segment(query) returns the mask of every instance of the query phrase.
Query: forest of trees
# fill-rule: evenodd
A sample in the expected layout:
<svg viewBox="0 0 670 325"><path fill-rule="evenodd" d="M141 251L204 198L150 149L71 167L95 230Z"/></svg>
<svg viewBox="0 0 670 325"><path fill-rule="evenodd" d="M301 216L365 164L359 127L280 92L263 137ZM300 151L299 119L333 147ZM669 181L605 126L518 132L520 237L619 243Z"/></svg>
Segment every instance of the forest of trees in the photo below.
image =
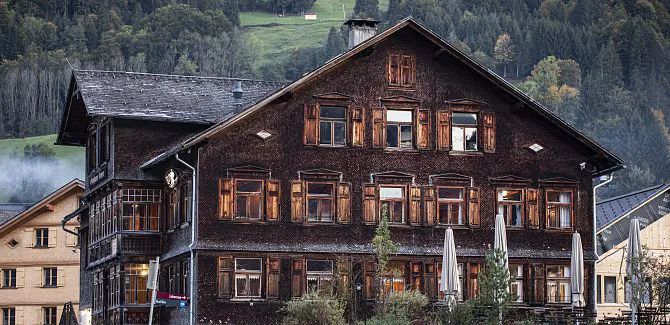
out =
<svg viewBox="0 0 670 325"><path fill-rule="evenodd" d="M390 0L387 11L379 11L378 0L357 0L353 15L380 19L382 29L407 16L413 16L460 49L517 85L571 124L597 140L625 160L628 166L608 190L609 195L670 181L670 25L669 0ZM293 51L287 60L259 66L255 42L240 27L239 12L260 10L278 14L308 12L314 0L154 0L150 1L130 0L0 0L0 138L54 133L58 122L69 75L66 57L74 67L200 75L250 77L274 80L293 80L346 49L344 29L331 29L320 47L300 48Z"/></svg>

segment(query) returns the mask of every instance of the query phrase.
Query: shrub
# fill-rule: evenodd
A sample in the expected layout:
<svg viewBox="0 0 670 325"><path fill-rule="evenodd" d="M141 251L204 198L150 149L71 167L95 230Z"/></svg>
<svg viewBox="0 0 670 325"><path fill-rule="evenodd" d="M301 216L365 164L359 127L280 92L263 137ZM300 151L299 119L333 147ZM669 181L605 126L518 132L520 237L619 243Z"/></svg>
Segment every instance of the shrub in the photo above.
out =
<svg viewBox="0 0 670 325"><path fill-rule="evenodd" d="M404 315L407 319L414 320L422 318L425 314L425 308L428 304L428 298L417 290L411 290L394 293L389 297L388 302L389 312L396 315Z"/></svg>
<svg viewBox="0 0 670 325"><path fill-rule="evenodd" d="M288 301L281 311L285 314L281 324L290 325L345 325L344 310L339 301L332 296L318 293L312 293L305 295L299 299Z"/></svg>
<svg viewBox="0 0 670 325"><path fill-rule="evenodd" d="M356 324L363 325L364 323L368 325L407 325L411 324L410 319L404 314L397 314L394 312L388 312L373 316L366 321L360 321Z"/></svg>
<svg viewBox="0 0 670 325"><path fill-rule="evenodd" d="M472 308L469 304L457 304L450 309L444 306L439 309L436 314L436 319L438 324L461 324L465 325L470 324L475 324Z"/></svg>

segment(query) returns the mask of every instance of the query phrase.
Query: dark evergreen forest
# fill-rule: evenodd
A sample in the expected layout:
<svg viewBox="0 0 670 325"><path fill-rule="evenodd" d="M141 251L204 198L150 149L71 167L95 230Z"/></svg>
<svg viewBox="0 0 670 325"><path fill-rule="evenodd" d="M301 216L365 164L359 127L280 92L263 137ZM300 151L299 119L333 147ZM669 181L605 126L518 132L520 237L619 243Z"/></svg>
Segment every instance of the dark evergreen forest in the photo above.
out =
<svg viewBox="0 0 670 325"><path fill-rule="evenodd" d="M623 158L627 166L605 195L617 194L670 180L670 12L670 0L390 0L388 11L380 11L376 0L357 0L353 15L378 18L385 28L410 14L468 54L517 85L566 120ZM0 139L54 133L60 118L70 69L66 59L75 67L160 73L247 77L277 80L292 80L345 50L345 32L333 28L319 46L295 50L287 61L258 66L256 51L240 26L239 11L262 11L285 14L298 14L309 10L314 0L151 0L0 0Z"/></svg>

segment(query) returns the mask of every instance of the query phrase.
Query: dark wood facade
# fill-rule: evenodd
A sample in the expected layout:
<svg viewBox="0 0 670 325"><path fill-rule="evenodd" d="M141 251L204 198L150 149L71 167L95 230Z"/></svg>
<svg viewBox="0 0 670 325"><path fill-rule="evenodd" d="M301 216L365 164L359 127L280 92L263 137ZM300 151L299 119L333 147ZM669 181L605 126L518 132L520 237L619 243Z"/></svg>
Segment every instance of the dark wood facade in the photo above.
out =
<svg viewBox="0 0 670 325"><path fill-rule="evenodd" d="M173 121L141 121L123 116L90 119L95 123L109 120L111 150L106 174L92 184L95 168L87 179L90 208L81 234L88 239L86 266L82 266L82 306L87 296L97 318L109 322L116 317L129 324L128 314L146 312L146 306L125 282L152 257L161 254L161 290L190 295L190 270L194 271L192 302L195 322L268 323L276 321L280 302L303 294L313 286L323 286L343 275L362 288L355 295L357 313L373 303L374 259L371 242L383 206L388 207L393 240L401 245L392 263L400 272L388 277L389 290L417 289L437 301L440 256L445 227L453 227L462 271L464 300L476 294L476 276L492 243L495 213L507 214L509 258L518 276L519 307L530 308L563 304L564 290L573 232L580 232L585 250L588 305L593 309L593 254L592 176L618 169L622 162L546 112L533 108L537 103L520 100L500 79L478 67L409 18L332 61L315 72L250 105L206 130L208 124ZM160 323L188 323L189 309L161 308ZM109 216L101 217L96 202L110 195ZM147 205L144 222L130 206ZM108 228L101 232L91 220L109 220ZM172 171L177 179L171 188L163 178ZM192 173L187 163L195 168L195 193L191 193ZM62 127L62 142L76 144L65 135ZM537 152L529 148L536 143L543 148ZM197 226L191 246L192 225Z"/></svg>

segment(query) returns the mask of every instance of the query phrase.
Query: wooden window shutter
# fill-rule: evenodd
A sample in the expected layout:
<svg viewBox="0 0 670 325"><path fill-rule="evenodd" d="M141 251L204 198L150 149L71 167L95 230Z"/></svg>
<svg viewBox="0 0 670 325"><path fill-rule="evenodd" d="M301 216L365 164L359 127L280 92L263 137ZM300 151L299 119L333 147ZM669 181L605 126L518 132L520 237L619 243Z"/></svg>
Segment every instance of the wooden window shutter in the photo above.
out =
<svg viewBox="0 0 670 325"><path fill-rule="evenodd" d="M480 189L476 187L468 187L468 211L469 223L471 227L480 227Z"/></svg>
<svg viewBox="0 0 670 325"><path fill-rule="evenodd" d="M545 304L545 285L546 285L544 273L544 264L534 264L530 266L531 270L531 291L532 289L531 302L533 304Z"/></svg>
<svg viewBox="0 0 670 325"><path fill-rule="evenodd" d="M267 221L278 221L280 217L280 181L276 180L268 180L266 188L266 213Z"/></svg>
<svg viewBox="0 0 670 325"><path fill-rule="evenodd" d="M401 79L403 87L410 87L414 85L416 72L415 65L415 60L414 56L410 55L402 55L401 60Z"/></svg>
<svg viewBox="0 0 670 325"><path fill-rule="evenodd" d="M224 298L230 298L232 290L232 275L233 259L230 257L220 257L219 260L218 292L218 296Z"/></svg>
<svg viewBox="0 0 670 325"><path fill-rule="evenodd" d="M302 181L291 181L291 221L296 223L300 223L304 222L305 211L305 207L304 184Z"/></svg>
<svg viewBox="0 0 670 325"><path fill-rule="evenodd" d="M351 124L351 130L350 134L351 144L354 147L362 147L364 144L365 130L364 115L364 111L363 107L359 106L353 106L351 109L351 118L350 116Z"/></svg>
<svg viewBox="0 0 670 325"><path fill-rule="evenodd" d="M409 204L409 216L410 224L415 225L421 225L421 187L413 185L409 187L409 194L410 199Z"/></svg>
<svg viewBox="0 0 670 325"><path fill-rule="evenodd" d="M382 148L386 146L386 122L385 111L383 108L373 109L373 147L378 148Z"/></svg>
<svg viewBox="0 0 670 325"><path fill-rule="evenodd" d="M280 267L280 260L275 258L269 258L267 264L267 299L279 299L279 289Z"/></svg>
<svg viewBox="0 0 670 325"><path fill-rule="evenodd" d="M417 132L417 149L422 150L430 149L430 137L431 133L430 126L430 110L424 109L420 109L418 112L417 124L416 128Z"/></svg>
<svg viewBox="0 0 670 325"><path fill-rule="evenodd" d="M364 274L365 298L369 300L375 299L376 292L375 289L376 285L375 284L375 276L376 266L374 262L368 261L364 263Z"/></svg>
<svg viewBox="0 0 670 325"><path fill-rule="evenodd" d="M57 285L58 287L62 287L65 286L66 282L66 269L62 267L58 267L60 268L57 268Z"/></svg>
<svg viewBox="0 0 670 325"><path fill-rule="evenodd" d="M292 262L292 267L291 290L291 297L299 297L303 295L304 289L303 281L304 275L304 261L301 259L294 259Z"/></svg>
<svg viewBox="0 0 670 325"><path fill-rule="evenodd" d="M305 145L317 145L319 137L319 109L318 104L304 104L304 133L303 140Z"/></svg>
<svg viewBox="0 0 670 325"><path fill-rule="evenodd" d="M374 184L364 184L363 189L363 208L364 224L376 224L377 205L378 199L377 190L377 186Z"/></svg>
<svg viewBox="0 0 670 325"><path fill-rule="evenodd" d="M233 215L234 192L234 188L232 179L219 179L219 219L224 220L231 220Z"/></svg>
<svg viewBox="0 0 670 325"><path fill-rule="evenodd" d="M423 186L423 200L426 219L425 218L425 223L430 226L434 225L436 222L436 214L435 191L435 186Z"/></svg>
<svg viewBox="0 0 670 325"><path fill-rule="evenodd" d="M450 128L450 111L437 111L437 149L446 151L450 150L451 145L450 140L451 131Z"/></svg>
<svg viewBox="0 0 670 325"><path fill-rule="evenodd" d="M496 148L496 137L495 135L496 131L496 127L495 116L493 112L485 112L482 114L483 126L483 148L484 152L494 153Z"/></svg>
<svg viewBox="0 0 670 325"><path fill-rule="evenodd" d="M339 183L338 186L337 196L338 194L337 203L337 216L338 222L342 224L346 224L350 223L350 206L351 201L350 184L348 183Z"/></svg>
<svg viewBox="0 0 670 325"><path fill-rule="evenodd" d="M387 65L387 70L388 84L392 86L399 86L401 81L400 80L401 75L400 70L401 70L400 65L400 55L394 54L390 54Z"/></svg>
<svg viewBox="0 0 670 325"><path fill-rule="evenodd" d="M34 247L35 241L35 230L32 228L25 228L24 231L23 240L25 248L26 247Z"/></svg>
<svg viewBox="0 0 670 325"><path fill-rule="evenodd" d="M58 228L48 228L48 247L56 247L58 238L57 237L58 232Z"/></svg>
<svg viewBox="0 0 670 325"><path fill-rule="evenodd" d="M539 222L539 201L538 203L539 194L537 189L526 189L526 204L528 223L528 228L536 229L539 228L540 223Z"/></svg>

